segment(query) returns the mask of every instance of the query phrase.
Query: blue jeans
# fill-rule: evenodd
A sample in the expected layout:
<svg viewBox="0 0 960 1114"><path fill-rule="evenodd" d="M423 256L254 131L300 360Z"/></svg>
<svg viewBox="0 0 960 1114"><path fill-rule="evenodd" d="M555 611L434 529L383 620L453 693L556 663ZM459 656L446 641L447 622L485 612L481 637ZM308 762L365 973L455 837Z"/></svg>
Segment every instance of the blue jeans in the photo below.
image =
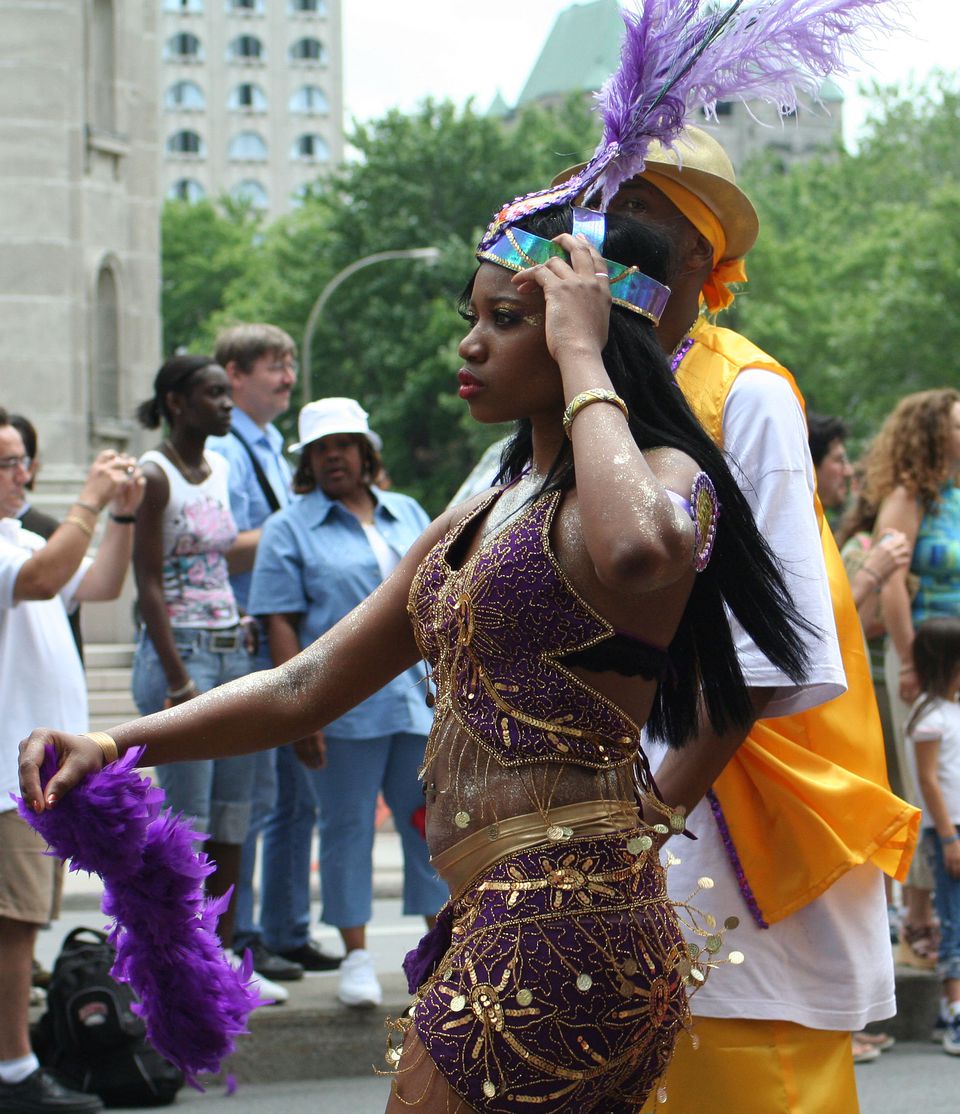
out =
<svg viewBox="0 0 960 1114"><path fill-rule="evenodd" d="M249 829L243 845L236 892L234 946L238 952L251 945L262 936L262 929L256 918L254 903L253 878L255 870L257 846L266 823L273 811L277 796L276 751L260 751L256 757ZM272 662L262 627L257 655L249 659L249 673L272 668Z"/></svg>
<svg viewBox="0 0 960 1114"><path fill-rule="evenodd" d="M941 940L937 968L937 972L941 980L960 979L960 880L949 876L945 867L943 852L936 831L930 827L923 830L924 851L934 875L934 904L940 922ZM960 825L956 829L960 835Z"/></svg>
<svg viewBox="0 0 960 1114"><path fill-rule="evenodd" d="M311 842L314 827L321 818L320 865L323 922L341 928L365 925L372 917L372 858L377 794L382 790L402 843L404 863L403 913L426 916L435 915L450 894L431 866L426 842L410 818L424 803L418 775L425 748L425 736L399 733L371 739L352 740L327 736L326 766L320 770L307 770L288 746L277 751L278 804L264 831L262 917L265 943L273 951L295 950L309 939L310 911L309 895Z"/></svg>
<svg viewBox="0 0 960 1114"><path fill-rule="evenodd" d="M230 844L242 844L249 824L256 755L243 755L224 759L177 762L157 767L157 778L173 811L182 813L199 830L208 833L214 841ZM242 647L224 651L210 648L210 634L217 633L195 628L174 628L174 637L179 655L188 674L202 693L249 672L250 657ZM146 715L162 709L166 697L167 683L158 654L144 631L138 642L133 663L132 692L140 713Z"/></svg>

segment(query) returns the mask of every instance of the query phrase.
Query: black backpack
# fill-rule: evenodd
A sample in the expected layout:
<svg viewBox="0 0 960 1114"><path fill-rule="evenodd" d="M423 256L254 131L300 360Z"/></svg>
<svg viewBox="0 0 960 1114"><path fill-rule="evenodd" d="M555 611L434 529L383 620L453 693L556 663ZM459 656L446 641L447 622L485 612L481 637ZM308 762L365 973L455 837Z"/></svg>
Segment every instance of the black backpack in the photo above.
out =
<svg viewBox="0 0 960 1114"><path fill-rule="evenodd" d="M109 974L116 954L103 931L77 927L65 937L47 991L47 1009L34 1031L34 1043L40 1062L71 1088L100 1096L107 1106L153 1106L171 1103L184 1082L184 1075L158 1053L146 1040L144 1021L130 1010L135 997L128 985L119 983Z"/></svg>

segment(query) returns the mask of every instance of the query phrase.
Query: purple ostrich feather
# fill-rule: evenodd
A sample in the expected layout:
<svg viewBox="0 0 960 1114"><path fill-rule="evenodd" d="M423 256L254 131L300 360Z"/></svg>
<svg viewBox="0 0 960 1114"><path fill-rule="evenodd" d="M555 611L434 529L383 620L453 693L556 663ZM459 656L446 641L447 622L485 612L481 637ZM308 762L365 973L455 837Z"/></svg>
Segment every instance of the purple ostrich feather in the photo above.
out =
<svg viewBox="0 0 960 1114"><path fill-rule="evenodd" d="M219 1072L223 1060L234 1050L237 1036L247 1031L247 1018L262 1001L249 985L253 968L248 955L238 971L225 959L215 932L218 918L229 900L229 894L215 900L204 898L204 880L215 867L194 845L204 837L163 806L164 794L133 769L142 751L138 747L91 776L59 801L54 809L35 814L19 799L19 814L45 839L54 855L70 861L70 870L99 874L104 883L103 911L115 921L110 936L117 952L113 976L131 985L139 1000L135 1010L144 1018L149 1038L160 1053L180 1068L195 1087L198 1074ZM45 785L57 768L56 754L48 745L40 780Z"/></svg>
<svg viewBox="0 0 960 1114"><path fill-rule="evenodd" d="M774 105L783 117L795 111L800 92L817 101L823 78L847 71L847 59L858 54L863 34L896 28L900 5L892 0L735 0L725 5L706 0L648 0L636 11L624 11L625 32L619 66L598 95L604 133L596 155L613 146L617 158L599 173L605 206L621 182L642 171L645 153L654 139L670 147L678 137L691 112L702 107L708 118L715 117L717 101L736 99L762 100Z"/></svg>

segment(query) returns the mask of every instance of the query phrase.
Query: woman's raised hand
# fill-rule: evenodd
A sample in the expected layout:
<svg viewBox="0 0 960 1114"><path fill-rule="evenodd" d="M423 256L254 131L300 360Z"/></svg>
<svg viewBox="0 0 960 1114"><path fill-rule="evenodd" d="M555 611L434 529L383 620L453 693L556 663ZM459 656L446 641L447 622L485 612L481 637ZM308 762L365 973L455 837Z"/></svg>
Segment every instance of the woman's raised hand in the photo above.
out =
<svg viewBox="0 0 960 1114"><path fill-rule="evenodd" d="M129 510L115 509L115 513L133 513L142 498L142 487L136 461L133 457L110 450L103 450L95 459L89 469L81 494L82 500L101 508L113 501L121 499L121 509L131 505ZM120 496L126 487L127 494Z"/></svg>
<svg viewBox="0 0 960 1114"><path fill-rule="evenodd" d="M583 236L564 233L553 240L569 254L569 262L555 257L540 265L517 273L512 280L519 293L529 293L539 287L543 292L546 305L545 320L546 340L551 356L562 366L563 358L588 353L599 354L606 345L612 299L605 261Z"/></svg>
<svg viewBox="0 0 960 1114"><path fill-rule="evenodd" d="M48 729L36 729L19 744L19 774L21 794L27 806L35 812L41 812L53 805L88 776L99 771L105 762L102 749L90 738ZM41 787L40 772L48 744L53 746L58 759L58 769L45 787Z"/></svg>

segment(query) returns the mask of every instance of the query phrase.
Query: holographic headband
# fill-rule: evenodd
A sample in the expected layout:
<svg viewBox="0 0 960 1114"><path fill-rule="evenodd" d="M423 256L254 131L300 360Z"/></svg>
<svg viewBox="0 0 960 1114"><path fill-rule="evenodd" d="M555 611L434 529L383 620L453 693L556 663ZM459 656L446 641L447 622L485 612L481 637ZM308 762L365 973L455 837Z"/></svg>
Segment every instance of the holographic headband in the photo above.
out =
<svg viewBox="0 0 960 1114"><path fill-rule="evenodd" d="M541 264L554 257L567 258L567 253L555 243L515 227L505 225L488 245L485 240L476 253L478 259L494 263L514 271L519 271ZM604 258L614 303L641 315L657 325L671 293L670 288L644 274L635 266L630 267ZM573 211L573 235L582 234L597 251L601 250L605 232L605 216L601 213L576 206Z"/></svg>

